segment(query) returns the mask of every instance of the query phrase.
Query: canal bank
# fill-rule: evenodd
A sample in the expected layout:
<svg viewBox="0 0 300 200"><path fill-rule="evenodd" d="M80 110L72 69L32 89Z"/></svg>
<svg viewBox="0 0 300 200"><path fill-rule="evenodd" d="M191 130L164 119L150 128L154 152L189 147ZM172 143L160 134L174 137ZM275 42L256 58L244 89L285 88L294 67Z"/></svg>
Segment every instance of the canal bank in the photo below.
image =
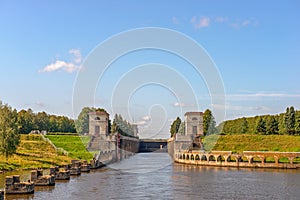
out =
<svg viewBox="0 0 300 200"><path fill-rule="evenodd" d="M239 153L234 153L231 151L205 151L204 148L193 148L197 145L203 147L203 144L199 141L195 142L195 138L194 140L191 139L187 140L188 137L184 137L180 135L176 135L175 137L168 139L168 152L175 162L183 164L189 164L203 166L225 167L250 168L266 168L289 169L300 169L299 157L300 159L300 152L286 152L264 151L243 151ZM284 160L286 162L281 162Z"/></svg>
<svg viewBox="0 0 300 200"><path fill-rule="evenodd" d="M174 163L169 155L165 153L139 153L123 161L109 165L103 168L94 170L89 173L76 177L71 178L69 181L57 182L55 187L47 188L38 188L34 194L27 195L20 197L14 197L14 199L35 199L39 200L54 199L70 199L74 200L85 199L161 199L260 199L298 199L300 192L300 170L272 169L257 169L251 168L247 169L210 167L190 165L185 165Z"/></svg>

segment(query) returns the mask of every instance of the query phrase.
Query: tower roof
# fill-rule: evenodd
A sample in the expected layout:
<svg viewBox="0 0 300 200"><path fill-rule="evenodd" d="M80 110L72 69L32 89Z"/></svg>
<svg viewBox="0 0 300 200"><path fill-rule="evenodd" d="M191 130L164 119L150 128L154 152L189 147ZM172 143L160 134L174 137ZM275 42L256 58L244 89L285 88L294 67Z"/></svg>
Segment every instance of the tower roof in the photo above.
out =
<svg viewBox="0 0 300 200"><path fill-rule="evenodd" d="M203 115L203 112L186 112L185 115Z"/></svg>
<svg viewBox="0 0 300 200"><path fill-rule="evenodd" d="M109 114L105 111L93 111L95 112L90 112L89 115L102 115L109 116Z"/></svg>

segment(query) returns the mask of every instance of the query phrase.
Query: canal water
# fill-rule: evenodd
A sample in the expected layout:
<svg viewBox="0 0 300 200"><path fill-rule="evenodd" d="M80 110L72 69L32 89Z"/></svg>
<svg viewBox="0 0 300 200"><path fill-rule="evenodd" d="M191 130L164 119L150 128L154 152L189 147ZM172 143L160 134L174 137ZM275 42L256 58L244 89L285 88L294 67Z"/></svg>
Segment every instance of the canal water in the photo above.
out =
<svg viewBox="0 0 300 200"><path fill-rule="evenodd" d="M36 187L35 193L31 195L13 196L9 196L5 199L49 199L54 200L69 199L76 200L91 199L95 200L102 199L176 199L184 200L195 199L300 199L300 170L246 169L228 168L208 167L190 166L173 163L170 157L165 153L141 153L119 163L114 164L107 167L99 169L88 174L83 174L77 177L72 177L70 181L60 182L56 182L56 187L44 187L40 188Z"/></svg>

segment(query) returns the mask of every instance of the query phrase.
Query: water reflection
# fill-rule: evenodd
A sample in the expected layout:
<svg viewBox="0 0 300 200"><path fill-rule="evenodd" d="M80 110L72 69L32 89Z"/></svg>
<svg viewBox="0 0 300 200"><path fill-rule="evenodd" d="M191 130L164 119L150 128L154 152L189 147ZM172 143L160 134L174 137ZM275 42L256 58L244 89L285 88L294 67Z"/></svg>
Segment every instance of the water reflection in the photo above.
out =
<svg viewBox="0 0 300 200"><path fill-rule="evenodd" d="M22 200L29 200L34 199L34 194L24 194L20 195L7 195L5 196L5 200L17 200L15 199Z"/></svg>
<svg viewBox="0 0 300 200"><path fill-rule="evenodd" d="M9 199L70 199L74 200L81 199L285 199L297 199L300 195L300 170L260 169L243 168L241 169L233 168L209 167L204 167L189 165L173 164L168 154L160 153L149 153L147 154L139 154L127 160L111 165L107 167L91 171L91 173L75 177L71 177L70 181L60 182L57 181L55 187L42 189L36 188L35 195L15 196Z"/></svg>

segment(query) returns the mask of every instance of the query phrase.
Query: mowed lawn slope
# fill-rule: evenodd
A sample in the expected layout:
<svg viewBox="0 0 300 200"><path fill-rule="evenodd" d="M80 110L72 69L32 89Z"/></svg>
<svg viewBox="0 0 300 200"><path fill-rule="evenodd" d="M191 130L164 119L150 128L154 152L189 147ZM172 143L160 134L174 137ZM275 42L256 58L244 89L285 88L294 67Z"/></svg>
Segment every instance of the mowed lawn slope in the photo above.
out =
<svg viewBox="0 0 300 200"><path fill-rule="evenodd" d="M242 151L268 151L291 152L300 152L300 136L278 135L267 135L245 134L238 134L236 135L220 135L215 146L213 146L213 150L228 151L232 151L235 153L242 153ZM204 145L209 147L212 146L209 142L218 136L212 135L204 138Z"/></svg>
<svg viewBox="0 0 300 200"><path fill-rule="evenodd" d="M89 160L93 158L93 151L91 154L90 152L86 150L86 146L90 140L90 137L88 136L68 135L61 135L57 134L55 135L46 135L46 137L50 139L55 146L58 147L62 148L68 152L69 153L68 156L74 159Z"/></svg>
<svg viewBox="0 0 300 200"><path fill-rule="evenodd" d="M23 135L22 133L19 147L17 149L17 153L7 159L3 156L0 156L0 170L28 169L44 168L48 168L52 166L68 164L72 159L63 155L59 155L53 147L47 142L42 140L42 136L35 134Z"/></svg>

